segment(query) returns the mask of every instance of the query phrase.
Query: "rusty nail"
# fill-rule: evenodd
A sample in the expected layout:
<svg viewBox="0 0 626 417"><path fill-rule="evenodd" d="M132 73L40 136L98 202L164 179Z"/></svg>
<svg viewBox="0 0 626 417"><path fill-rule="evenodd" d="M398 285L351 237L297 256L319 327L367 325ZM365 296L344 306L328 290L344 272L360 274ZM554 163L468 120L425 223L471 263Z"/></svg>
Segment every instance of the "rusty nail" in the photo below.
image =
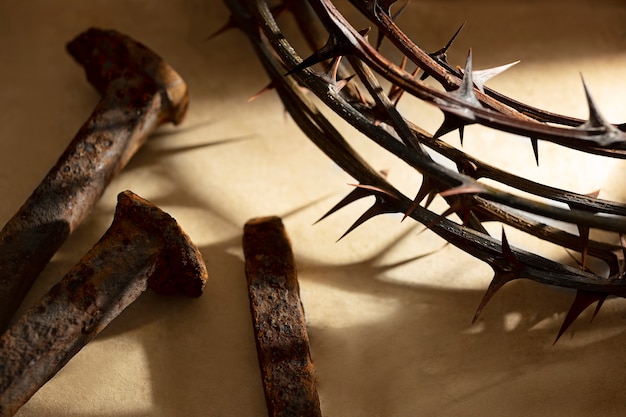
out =
<svg viewBox="0 0 626 417"><path fill-rule="evenodd" d="M200 252L172 217L147 201L127 191L119 194L115 216L111 226L96 245L37 303L0 337L0 417L12 416L38 389L70 360L81 348L101 331L148 287L162 294L181 294L193 297L201 296L207 276L207 271Z"/></svg>
<svg viewBox="0 0 626 417"><path fill-rule="evenodd" d="M269 417L301 416L306 417L321 417L321 413L314 369L310 354L309 341L302 304L300 298L296 267L290 243L281 219L275 216L249 220L244 227L243 243L247 281L257 351Z"/></svg>
<svg viewBox="0 0 626 417"><path fill-rule="evenodd" d="M81 128L53 167L27 200L0 232L0 331L6 327L36 278L67 237L87 215L103 193L109 182L126 164L155 128L165 122L180 123L188 105L187 87L181 77L156 54L132 39L114 31L90 29L66 45L69 53L85 67L87 78L102 93L102 98L89 118Z"/></svg>

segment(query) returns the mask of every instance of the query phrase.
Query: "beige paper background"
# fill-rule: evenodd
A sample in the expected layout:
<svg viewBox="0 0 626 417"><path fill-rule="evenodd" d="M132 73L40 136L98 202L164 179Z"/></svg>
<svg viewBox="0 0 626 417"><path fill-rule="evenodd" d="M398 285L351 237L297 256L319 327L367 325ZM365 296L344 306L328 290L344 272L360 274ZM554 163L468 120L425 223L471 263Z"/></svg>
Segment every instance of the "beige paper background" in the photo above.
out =
<svg viewBox="0 0 626 417"><path fill-rule="evenodd" d="M6 222L42 178L94 107L99 97L64 50L65 43L90 26L116 29L134 37L162 55L187 80L192 97L189 114L181 128L163 127L111 185L86 222L74 233L48 266L24 304L24 309L58 280L98 239L111 222L117 193L127 188L150 200L174 216L200 247L211 275L204 296L197 300L163 298L147 292L72 360L21 409L18 416L261 416L266 414L249 316L240 240L243 224L251 217L274 214L283 216L296 252L323 412L327 416L623 416L626 377L624 301L610 300L591 326L588 311L555 347L553 341L573 294L527 282L512 283L499 292L476 325L469 322L492 274L487 267L449 246L441 249L443 242L413 223L391 216L376 218L338 243L334 242L370 202L361 202L312 227L313 223L350 190L348 178L301 134L272 92L249 104L246 99L268 83L243 35L233 30L209 42L203 40L229 18L226 7L216 0L140 1L0 1L0 81L0 222ZM621 0L569 1L430 1L412 3L399 23L424 49L438 50L463 20L469 22L450 55L451 63L462 65L468 47L472 46L477 70L521 59L521 63L488 85L516 98L553 111L585 118L587 111L579 76L581 72L608 120L621 123L626 116L623 98L626 88L626 7ZM529 142L470 126L466 131L465 150L528 177L586 193L602 187L603 196L624 199L622 165L540 143L541 167L535 167ZM355 133L343 130L378 168L391 168L391 178L413 193L418 179ZM433 132L442 120L438 110L403 103L403 111ZM511 232L511 242L565 260L569 255ZM347 2L337 2L350 14Z"/></svg>

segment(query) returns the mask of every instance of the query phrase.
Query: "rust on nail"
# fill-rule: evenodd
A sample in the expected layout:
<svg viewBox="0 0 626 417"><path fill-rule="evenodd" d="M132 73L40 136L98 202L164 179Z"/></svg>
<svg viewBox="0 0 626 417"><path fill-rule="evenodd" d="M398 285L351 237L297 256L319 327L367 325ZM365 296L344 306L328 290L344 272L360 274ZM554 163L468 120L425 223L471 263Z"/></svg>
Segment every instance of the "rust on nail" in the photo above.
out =
<svg viewBox="0 0 626 417"><path fill-rule="evenodd" d="M309 341L303 308L300 298L296 267L290 242L280 217L266 217L249 220L244 227L243 246L250 304L256 345L269 417L289 417L293 416L314 417L321 417L321 413L314 369L310 354Z"/></svg>
<svg viewBox="0 0 626 417"><path fill-rule="evenodd" d="M34 281L56 251L70 234L87 215L98 200L111 180L126 164L145 141L149 133L161 124L167 122L179 123L184 116L188 103L187 87L182 78L159 56L141 44L118 32L90 28L67 45L68 52L85 68L87 77L103 96L90 117L81 128L56 163L22 206L0 232L0 331L5 328Z"/></svg>
<svg viewBox="0 0 626 417"><path fill-rule="evenodd" d="M208 274L200 252L172 217L141 197L127 191L119 194L115 216L111 226L89 252L39 301L0 337L0 417L12 416L41 386L61 369L82 347L99 333L148 287L161 294L180 294L192 297L201 296Z"/></svg>

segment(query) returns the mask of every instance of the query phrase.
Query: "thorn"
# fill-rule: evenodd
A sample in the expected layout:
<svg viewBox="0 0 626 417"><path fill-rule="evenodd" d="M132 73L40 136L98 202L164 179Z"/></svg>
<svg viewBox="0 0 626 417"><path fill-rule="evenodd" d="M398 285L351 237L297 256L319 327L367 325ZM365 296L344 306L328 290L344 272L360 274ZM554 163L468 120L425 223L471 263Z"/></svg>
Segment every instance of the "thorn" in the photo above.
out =
<svg viewBox="0 0 626 417"><path fill-rule="evenodd" d="M396 197L391 193L383 188L371 185L361 184L347 184L355 187L372 191L376 193L384 194L390 197L395 199ZM388 172L385 170L383 170L379 172L385 177L386 177Z"/></svg>
<svg viewBox="0 0 626 417"><path fill-rule="evenodd" d="M383 12L389 16L391 16L391 7L395 2L396 4L397 0L376 0L375 3L381 8Z"/></svg>
<svg viewBox="0 0 626 417"><path fill-rule="evenodd" d="M569 309L556 338L553 344L554 345L582 312L595 302L603 302L607 295L581 290L577 290L575 298ZM597 306L594 318L599 308Z"/></svg>
<svg viewBox="0 0 626 417"><path fill-rule="evenodd" d="M399 87L395 87L395 90L393 95L391 95L392 92L390 91L389 99L393 102L394 106L397 106L401 97L402 97L405 91L405 90ZM412 73L411 75L415 78L417 74L420 70L420 67L416 67Z"/></svg>
<svg viewBox="0 0 626 417"><path fill-rule="evenodd" d="M514 62L500 66L492 68L476 71L473 72L473 79L474 83L481 92L484 93L484 85L487 81L503 72L507 70L513 66L519 63L519 60Z"/></svg>
<svg viewBox="0 0 626 417"><path fill-rule="evenodd" d="M274 89L275 89L275 83L274 81L270 81L267 85L247 99L249 103L253 101L262 95Z"/></svg>
<svg viewBox="0 0 626 417"><path fill-rule="evenodd" d="M622 233L618 233L620 250L618 249L613 252L616 256L617 272L613 266L611 273L616 275L618 279L623 279L626 274L626 237Z"/></svg>
<svg viewBox="0 0 626 417"><path fill-rule="evenodd" d="M329 38L325 45L323 46L290 70L284 75L287 76L304 69L329 59L339 58L341 56L349 54L353 48L349 42L343 38L339 39L336 35L330 34ZM363 35L369 31L369 28L358 32Z"/></svg>
<svg viewBox="0 0 626 417"><path fill-rule="evenodd" d="M391 7L397 0L380 0L377 2L383 12L389 16L393 22L396 22L397 20L402 14L410 2L412 0L408 0L395 14L391 15ZM382 43L384 36L383 32L379 30L378 32L376 44L375 48L378 52Z"/></svg>
<svg viewBox="0 0 626 417"><path fill-rule="evenodd" d="M601 191L601 189L599 189L592 192L586 194L586 196L593 198L598 198L599 195Z"/></svg>
<svg viewBox="0 0 626 417"><path fill-rule="evenodd" d="M461 31L464 27L468 21L464 21L454 34L445 46L439 50L435 52L428 54L432 59L448 64L447 57L447 52L454 42ZM429 75L425 72L421 77L420 80L423 81L427 79Z"/></svg>
<svg viewBox="0 0 626 417"><path fill-rule="evenodd" d="M225 24L203 40L205 41L209 41L231 29L234 29L238 27L237 23L233 14L231 14ZM271 8L270 10L275 17L279 16L282 13L289 8L289 1L284 1Z"/></svg>
<svg viewBox="0 0 626 417"><path fill-rule="evenodd" d="M337 93L341 91L357 74L353 74L342 79L337 79L339 65L343 56L340 56L332 58L324 77L323 77L330 85L334 86L334 88Z"/></svg>
<svg viewBox="0 0 626 417"><path fill-rule="evenodd" d="M365 106L369 106L369 103L365 96L362 94L358 87L355 86L354 88L355 92L358 96L359 102Z"/></svg>
<svg viewBox="0 0 626 417"><path fill-rule="evenodd" d="M313 224L316 224L330 215L353 202L366 197L374 195L377 193L387 195L395 199L395 196L382 188L370 185L358 184L347 184L354 187L356 187L338 203ZM380 173L385 179L388 174L388 170L381 170Z"/></svg>
<svg viewBox="0 0 626 417"><path fill-rule="evenodd" d="M258 98L262 95L276 88L276 84L274 81L270 81L268 84L250 97L246 100L250 103ZM298 84L298 87L301 92L306 95L310 93L310 90L308 88Z"/></svg>
<svg viewBox="0 0 626 417"><path fill-rule="evenodd" d="M393 15L393 18L394 22L402 15L411 2L411 0L407 0L404 5L402 5L400 9ZM393 0L394 2L397 0Z"/></svg>
<svg viewBox="0 0 626 417"><path fill-rule="evenodd" d="M539 157L538 144L538 140L537 138L533 138L531 137L530 139L537 166L539 166Z"/></svg>
<svg viewBox="0 0 626 417"><path fill-rule="evenodd" d="M504 285L513 280L519 278L517 274L513 272L508 272L500 271L496 270L494 276L478 306L474 315L471 323L474 324L482 313L483 309L492 298L494 294L504 286Z"/></svg>
<svg viewBox="0 0 626 417"><path fill-rule="evenodd" d="M394 105L397 104L397 99L398 101L400 95L402 95L403 91L403 89L399 87L394 84L391 84L391 86L387 95L390 101L394 102ZM408 60L406 55L404 55L401 62L400 66L400 69L404 71Z"/></svg>
<svg viewBox="0 0 626 417"><path fill-rule="evenodd" d="M294 73L302 70L324 61L328 59L334 58L342 55L338 49L335 36L331 34L331 35L327 43L320 49L316 51L297 65L285 73L285 76L288 76Z"/></svg>
<svg viewBox="0 0 626 417"><path fill-rule="evenodd" d="M624 142L624 135L618 128L606 121L599 111L597 106L590 93L581 73L581 78L589 110L589 116L588 121L579 126L579 128L584 129L600 130L604 133L601 135L594 135L598 144L601 146L608 146L618 141Z"/></svg>
<svg viewBox="0 0 626 417"><path fill-rule="evenodd" d="M589 115L588 120L583 126L590 128L598 128L602 127L611 126L604 118L599 111L597 106L591 95L589 90L583 77L581 73L581 79L583 86L589 110Z"/></svg>
<svg viewBox="0 0 626 417"><path fill-rule="evenodd" d="M454 34L446 44L444 47L434 53L430 54L433 58L439 59L447 63L447 52L454 42L468 21L464 21L459 27Z"/></svg>
<svg viewBox="0 0 626 417"><path fill-rule="evenodd" d="M389 90L388 97L393 101L392 97L397 94L398 91L402 91L402 89L394 84L391 84L391 86ZM406 65L408 61L407 55L403 55L399 68L404 71L406 69Z"/></svg>
<svg viewBox="0 0 626 417"><path fill-rule="evenodd" d="M473 123L473 114L470 108L465 107L461 109L453 105L446 109L440 107L444 113L444 120L441 126L434 135L435 140L436 139L453 130L459 129L461 144L463 144L464 127L469 124ZM474 88L472 78L472 49L470 48L467 58L461 86L450 93L459 98L471 106L482 107L474 92ZM467 117L460 116L462 114L466 115Z"/></svg>
<svg viewBox="0 0 626 417"><path fill-rule="evenodd" d="M581 269L584 270L586 269L586 262L588 253L589 233L590 231L588 226L577 224L581 245Z"/></svg>
<svg viewBox="0 0 626 417"><path fill-rule="evenodd" d="M319 219L314 223L315 225L327 217L353 202L358 200L372 195L371 191L364 188L357 187L353 190Z"/></svg>
<svg viewBox="0 0 626 417"><path fill-rule="evenodd" d="M486 192L486 189L477 183L471 183L469 184L465 184L455 187L446 190L439 193L442 197L445 197L466 194L477 194Z"/></svg>
<svg viewBox="0 0 626 417"><path fill-rule="evenodd" d="M464 119L454 114L444 111L444 120L442 124L433 136L434 139L438 139L442 136L457 129L459 130L459 133L461 145L463 144L464 128L469 123Z"/></svg>
<svg viewBox="0 0 626 417"><path fill-rule="evenodd" d="M606 299L606 295L602 295L600 296L599 297L598 302L594 311L591 318L590 323L593 322L593 321L599 312L604 303L604 302Z"/></svg>
<svg viewBox="0 0 626 417"><path fill-rule="evenodd" d="M434 190L428 194L426 201L424 205L424 208L428 208L434 200L435 196L436 198L437 192Z"/></svg>
<svg viewBox="0 0 626 417"><path fill-rule="evenodd" d="M353 75L348 76L345 78L338 80L335 86L336 91L339 92L357 75L355 74L351 74Z"/></svg>
<svg viewBox="0 0 626 417"><path fill-rule="evenodd" d="M463 185L438 193L443 197L459 195L460 197L455 201L451 203L448 209L447 209L433 221L427 225L425 229L429 229L443 219L448 217L451 214L458 214L464 226L468 226L471 212L474 201L466 196L469 194L473 195L484 191L484 189L480 187L471 185Z"/></svg>
<svg viewBox="0 0 626 417"><path fill-rule="evenodd" d="M475 162L465 159L461 159L456 162L458 172L465 175L466 175L476 180L481 178L481 172L478 166Z"/></svg>
<svg viewBox="0 0 626 417"><path fill-rule="evenodd" d="M581 246L581 266L582 270L586 270L586 263L588 252L589 236L590 230L589 226L582 224L577 224ZM581 210L594 213L595 215L596 211L595 210L591 210L582 204L573 202L568 203L568 205L571 210ZM599 194L599 190L589 193L585 195L589 197L596 198Z"/></svg>
<svg viewBox="0 0 626 417"><path fill-rule="evenodd" d="M481 105L474 92L474 87L472 67L472 50L470 47L467 57L461 85L458 89L451 93L461 98L468 103L475 106L481 106Z"/></svg>
<svg viewBox="0 0 626 417"><path fill-rule="evenodd" d="M420 188L417 193L412 203L409 208L405 213L401 221L401 222L405 220L420 204L422 200L426 197L428 197L426 202L423 208L428 208L434 199L438 191L435 181L430 178L432 177L424 176Z"/></svg>
<svg viewBox="0 0 626 417"><path fill-rule="evenodd" d="M326 74L329 76L335 85L337 84L337 76L339 65L341 61L342 56L336 56L338 57L333 57L329 65L329 67Z"/></svg>
<svg viewBox="0 0 626 417"><path fill-rule="evenodd" d="M214 32L204 39L205 42L212 40L218 36L232 29L234 29L238 27L236 23L236 21L232 13L229 17L228 21Z"/></svg>
<svg viewBox="0 0 626 417"><path fill-rule="evenodd" d="M372 206L355 221L337 241L338 242L359 226L371 219L381 214L392 213L398 212L397 208L390 204L383 196L379 194L375 194L376 201Z"/></svg>
<svg viewBox="0 0 626 417"><path fill-rule="evenodd" d="M508 241L504 228L502 228L501 235L502 249L502 253L503 257L513 269L521 267L521 263L518 261L513 252Z"/></svg>
<svg viewBox="0 0 626 417"><path fill-rule="evenodd" d="M486 305L491 299L495 293L507 283L515 279L520 278L519 271L521 269L522 265L515 256L508 242L504 229L502 227L501 243L502 241L502 255L504 259L509 265L505 268L500 268L493 266L495 273L493 278L478 307L472 321L472 325L477 320Z"/></svg>

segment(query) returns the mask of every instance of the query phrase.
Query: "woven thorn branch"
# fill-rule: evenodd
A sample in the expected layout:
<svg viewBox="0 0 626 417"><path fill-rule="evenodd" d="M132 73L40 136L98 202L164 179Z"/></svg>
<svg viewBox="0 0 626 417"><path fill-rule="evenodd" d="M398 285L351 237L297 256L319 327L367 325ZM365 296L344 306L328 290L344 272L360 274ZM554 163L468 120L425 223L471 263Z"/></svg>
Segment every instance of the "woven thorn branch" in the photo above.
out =
<svg viewBox="0 0 626 417"><path fill-rule="evenodd" d="M442 49L433 53L426 53L400 30L395 22L408 3L393 12L394 0L350 0L351 4L372 23L378 34L373 46L369 39L370 29L355 29L329 0L286 0L274 5L262 0L224 0L231 11L231 19L218 33L235 26L246 34L271 80L267 89L275 89L299 128L330 158L357 181L358 185L322 218L359 199L374 196L375 202L348 230L346 234L373 217L387 213L400 213L421 223L448 242L489 265L495 274L474 316L475 321L494 294L508 282L521 278L576 290L576 296L557 336L556 341L587 307L597 302L596 314L608 296L626 297L625 262L626 205L533 182L486 163L441 140L445 134L458 130L462 141L465 125L476 124L529 138L538 165L539 161L538 142L545 141L583 152L611 158L626 158L626 125L609 124L600 113L583 81L589 109L589 119L583 120L546 111L524 104L486 87L483 83L515 63L483 71L473 71L471 49L463 70L452 67L447 60L447 52L461 30L462 26ZM403 194L355 151L309 97L309 93L380 147L398 157L421 176L421 186L413 198ZM510 245L502 227L501 237L491 236L483 224L487 222L498 222L580 254L580 267L557 262ZM397 108L398 101L407 94L435 106L443 112L444 121L435 133L431 134L403 116ZM304 38L315 52L302 60L279 26L276 17L289 11L296 20ZM591 229L608 231L619 237L619 245L589 239ZM381 54L380 46L383 41L391 43L404 58L398 65ZM450 206L442 215L429 210L429 204L437 194ZM608 267L608 274L595 273L586 266L589 256L598 259ZM538 216L576 226L578 235L538 220ZM431 157L431 151L453 162L457 169L446 167ZM482 180L487 179L523 193L507 192ZM387 93L380 84L381 77L392 85ZM407 60L416 66L415 72L406 71ZM457 223L447 217L455 213L461 221ZM428 78L434 79L438 86L423 82Z"/></svg>

